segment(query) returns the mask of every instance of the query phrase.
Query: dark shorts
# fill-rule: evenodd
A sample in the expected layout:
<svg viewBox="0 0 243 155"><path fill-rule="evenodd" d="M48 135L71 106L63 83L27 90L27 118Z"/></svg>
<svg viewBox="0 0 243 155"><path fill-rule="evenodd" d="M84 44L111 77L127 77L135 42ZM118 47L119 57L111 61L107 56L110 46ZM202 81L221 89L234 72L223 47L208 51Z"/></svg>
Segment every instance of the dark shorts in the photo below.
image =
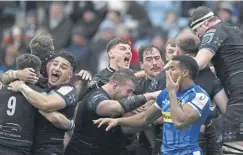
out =
<svg viewBox="0 0 243 155"><path fill-rule="evenodd" d="M126 151L128 150L124 147L126 146L121 147L117 147L117 145L112 146L108 144L102 144L102 146L98 147L97 146L87 142L80 139L78 142L71 139L69 143L66 148L64 155L134 155L137 153L133 151ZM109 145L109 149L107 146Z"/></svg>
<svg viewBox="0 0 243 155"><path fill-rule="evenodd" d="M156 139L155 145L152 152L152 155L161 155L161 151L162 141L161 139Z"/></svg>
<svg viewBox="0 0 243 155"><path fill-rule="evenodd" d="M29 151L25 150L24 150L20 149L22 150L15 148L17 149L2 146L1 144L0 146L0 155L29 155L30 153L30 149Z"/></svg>
<svg viewBox="0 0 243 155"><path fill-rule="evenodd" d="M205 125L205 129L204 134L200 134L199 141L200 146L204 153L206 153L208 155L222 155L222 145L220 137L220 133L218 132L217 132L219 128L216 127L215 123L211 120L207 120L206 124ZM221 127L222 129L222 126Z"/></svg>
<svg viewBox="0 0 243 155"><path fill-rule="evenodd" d="M63 155L64 153L64 146L62 145L45 145L45 146L37 148L34 148L33 153L33 155Z"/></svg>
<svg viewBox="0 0 243 155"><path fill-rule="evenodd" d="M243 103L238 103L240 104L234 104L230 105L230 103L227 107L226 112L224 116L223 118L222 116L222 121L223 125L222 130L222 134L223 142L224 142L243 141Z"/></svg>
<svg viewBox="0 0 243 155"><path fill-rule="evenodd" d="M137 151L137 154L142 155L151 155L152 153L152 148L144 132L140 132L139 135L139 139Z"/></svg>

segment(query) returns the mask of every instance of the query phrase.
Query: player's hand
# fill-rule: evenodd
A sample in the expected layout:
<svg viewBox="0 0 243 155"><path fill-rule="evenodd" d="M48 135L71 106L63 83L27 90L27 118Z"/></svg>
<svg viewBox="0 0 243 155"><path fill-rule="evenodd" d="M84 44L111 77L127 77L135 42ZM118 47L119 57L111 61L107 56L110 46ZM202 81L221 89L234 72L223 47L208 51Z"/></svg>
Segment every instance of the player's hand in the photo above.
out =
<svg viewBox="0 0 243 155"><path fill-rule="evenodd" d="M94 125L95 124L98 124L98 128L102 126L103 125L108 125L106 129L106 131L108 131L112 128L118 125L118 120L117 119L107 118L101 118L97 120L93 120Z"/></svg>
<svg viewBox="0 0 243 155"><path fill-rule="evenodd" d="M173 92L177 92L179 88L179 85L181 80L181 76L180 75L175 83L171 76L169 72L170 71L166 71L166 87L168 90L168 92L175 91Z"/></svg>
<svg viewBox="0 0 243 155"><path fill-rule="evenodd" d="M27 83L31 83L33 84L37 83L39 79L36 75L35 70L32 68L26 68L22 70L19 70L16 75L18 79Z"/></svg>
<svg viewBox="0 0 243 155"><path fill-rule="evenodd" d="M21 88L22 85L25 84L23 81L18 81L20 80L12 82L8 85L8 89L15 92L19 92Z"/></svg>
<svg viewBox="0 0 243 155"><path fill-rule="evenodd" d="M85 70L81 70L78 74L74 74L78 77L79 80L90 81L91 81L92 78L91 73Z"/></svg>

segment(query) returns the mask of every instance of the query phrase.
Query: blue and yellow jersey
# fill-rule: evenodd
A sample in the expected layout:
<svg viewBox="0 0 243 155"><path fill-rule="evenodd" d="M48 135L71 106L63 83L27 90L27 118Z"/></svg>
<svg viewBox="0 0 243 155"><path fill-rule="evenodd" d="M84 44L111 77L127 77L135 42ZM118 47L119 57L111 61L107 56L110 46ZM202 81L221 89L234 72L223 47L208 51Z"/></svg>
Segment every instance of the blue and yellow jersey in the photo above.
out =
<svg viewBox="0 0 243 155"><path fill-rule="evenodd" d="M191 155L201 155L201 150L198 143L198 139L200 132L200 128L203 124L207 118L210 110L209 108L210 104L210 99L208 95L200 86L193 84L187 89L180 92L177 92L177 96L178 104L182 105L187 104L191 105L199 114L200 118L193 123L189 125L182 129L178 129L174 126L171 115L170 108L170 103L167 89L162 90L156 101L156 106L161 109L164 121L163 126L163 136L162 151L163 155Z"/></svg>

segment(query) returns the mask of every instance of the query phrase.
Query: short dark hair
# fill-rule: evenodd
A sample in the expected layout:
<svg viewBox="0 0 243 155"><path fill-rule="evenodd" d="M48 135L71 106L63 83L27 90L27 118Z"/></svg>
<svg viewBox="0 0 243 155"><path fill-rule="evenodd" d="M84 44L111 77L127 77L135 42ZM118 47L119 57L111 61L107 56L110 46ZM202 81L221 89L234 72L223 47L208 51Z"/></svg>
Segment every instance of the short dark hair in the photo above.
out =
<svg viewBox="0 0 243 155"><path fill-rule="evenodd" d="M33 70L37 70L39 71L41 67L41 60L36 56L31 54L25 53L26 54L22 54L16 58L16 65L19 70L30 67L31 68L35 69Z"/></svg>
<svg viewBox="0 0 243 155"><path fill-rule="evenodd" d="M179 35L176 39L176 45L181 49L182 49L185 54L197 54L200 44L200 39L195 35L191 33L186 33Z"/></svg>
<svg viewBox="0 0 243 155"><path fill-rule="evenodd" d="M212 9L209 8L205 6L201 6L193 10L189 18L189 27L193 28L191 27L193 27L192 23L197 20L203 17L208 14L208 13L213 12ZM202 19L202 21L197 21L200 22L201 22L204 20L210 19L210 21L218 19L216 16L209 16L208 18Z"/></svg>
<svg viewBox="0 0 243 155"><path fill-rule="evenodd" d="M199 67L195 59L190 56L184 55L178 55L176 56L175 56L171 59L174 61L179 61L181 69L182 68L184 68L188 70L191 78L193 80L195 80L196 76L197 76L199 71Z"/></svg>
<svg viewBox="0 0 243 155"><path fill-rule="evenodd" d="M169 45L173 46L171 47L176 47L176 38L172 38L168 39L168 40L165 45L165 48Z"/></svg>
<svg viewBox="0 0 243 155"><path fill-rule="evenodd" d="M120 85L121 84L124 84L127 80L131 80L135 85L136 83L136 78L134 73L131 69L123 68L125 69L120 69L118 70L111 76L110 81L118 81Z"/></svg>
<svg viewBox="0 0 243 155"><path fill-rule="evenodd" d="M69 52L61 51L63 52L56 53L55 58L57 57L61 57L65 59L70 62L71 65L73 69L73 72L75 72L77 63L75 57Z"/></svg>
<svg viewBox="0 0 243 155"><path fill-rule="evenodd" d="M111 48L119 44L129 44L127 45L131 46L131 42L128 40L124 38L120 37L116 37L112 39L108 42L108 43L106 47L107 52L109 52Z"/></svg>
<svg viewBox="0 0 243 155"><path fill-rule="evenodd" d="M42 55L51 52L49 51L54 51L53 40L51 35L49 34L47 35L40 35L36 36L31 40L29 44L31 52L31 54L36 55L37 57L41 57L39 56ZM41 61L43 61L42 59Z"/></svg>
<svg viewBox="0 0 243 155"><path fill-rule="evenodd" d="M162 52L157 46L153 45L144 45L146 46L141 46L138 51L139 53L139 58L140 62L143 62L143 58L145 50L146 51L152 51L154 49L158 50L160 54L161 58L162 56Z"/></svg>

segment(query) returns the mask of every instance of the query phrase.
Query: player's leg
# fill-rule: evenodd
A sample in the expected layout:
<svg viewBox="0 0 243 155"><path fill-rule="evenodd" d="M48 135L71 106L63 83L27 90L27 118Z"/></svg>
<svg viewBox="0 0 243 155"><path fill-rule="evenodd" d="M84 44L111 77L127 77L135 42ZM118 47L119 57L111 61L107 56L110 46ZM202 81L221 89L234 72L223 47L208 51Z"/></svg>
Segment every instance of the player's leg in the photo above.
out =
<svg viewBox="0 0 243 155"><path fill-rule="evenodd" d="M206 155L222 155L223 153L221 143L219 136L218 132L217 134L217 130L215 126L215 125L212 120L209 120L205 125L205 130L204 135L206 139L206 141L207 147L205 153L206 151Z"/></svg>
<svg viewBox="0 0 243 155"><path fill-rule="evenodd" d="M235 154L239 153L243 154L243 114L243 103L239 103L231 104L230 103L233 100L229 101L229 105L228 104L226 112L224 116L223 118L222 116L223 125L222 129L223 131L222 135L223 141L224 142L223 146L226 147L230 148L231 152L235 152Z"/></svg>

